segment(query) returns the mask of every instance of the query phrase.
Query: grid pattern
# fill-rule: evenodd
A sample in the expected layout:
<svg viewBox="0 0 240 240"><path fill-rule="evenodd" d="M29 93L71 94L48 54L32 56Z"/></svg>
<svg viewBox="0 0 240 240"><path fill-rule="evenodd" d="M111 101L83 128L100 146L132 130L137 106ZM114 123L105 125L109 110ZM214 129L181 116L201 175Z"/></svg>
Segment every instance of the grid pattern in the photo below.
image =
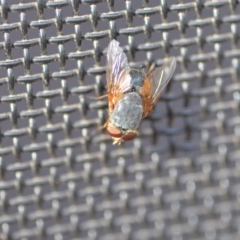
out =
<svg viewBox="0 0 240 240"><path fill-rule="evenodd" d="M33 1L1 0L0 49L0 137L0 240L24 239L125 240L201 240L240 240L239 228L240 224L240 117L240 0L146 0L140 1L118 0L69 0ZM176 72L166 91L157 105L153 114L143 121L138 138L119 146L113 146L110 138L104 130L99 130L107 119L107 100L98 98L106 93L105 66L105 49L111 39L117 39L127 54L131 66L148 66L153 62L161 66L163 59L174 55L177 60Z"/></svg>

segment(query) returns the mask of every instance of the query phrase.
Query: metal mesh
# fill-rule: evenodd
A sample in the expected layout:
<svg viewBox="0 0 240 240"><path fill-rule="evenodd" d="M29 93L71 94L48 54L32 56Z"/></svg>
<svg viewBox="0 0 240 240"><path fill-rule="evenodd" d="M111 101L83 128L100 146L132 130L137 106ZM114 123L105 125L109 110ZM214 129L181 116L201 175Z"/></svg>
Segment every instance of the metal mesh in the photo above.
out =
<svg viewBox="0 0 240 240"><path fill-rule="evenodd" d="M222 240L239 239L240 202L240 113L240 50L240 0L191 0L187 1L147 0L143 1L115 0L18 1L1 0L0 49L0 85L0 125L1 129L0 162L0 239L55 239L96 240L121 239L148 240L152 239L175 240ZM157 105L153 114L143 121L138 138L121 146L113 146L109 135L99 129L107 119L107 100L98 98L106 93L105 84L105 48L112 38L117 39L128 55L131 66L148 65L154 61L160 66L164 58L176 56L178 66L174 76L165 93Z"/></svg>

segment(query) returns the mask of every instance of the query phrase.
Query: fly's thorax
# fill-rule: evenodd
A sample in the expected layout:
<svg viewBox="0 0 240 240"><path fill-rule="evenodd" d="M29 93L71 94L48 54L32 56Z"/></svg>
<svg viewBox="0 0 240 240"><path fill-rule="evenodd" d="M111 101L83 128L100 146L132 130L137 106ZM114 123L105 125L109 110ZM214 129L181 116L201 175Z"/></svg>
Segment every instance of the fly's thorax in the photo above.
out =
<svg viewBox="0 0 240 240"><path fill-rule="evenodd" d="M119 100L114 109L110 117L110 122L114 125L122 129L123 130L127 130L131 129L133 130L138 128L141 122L143 114L142 99L140 95L136 92L129 92L131 93L126 93L121 100Z"/></svg>

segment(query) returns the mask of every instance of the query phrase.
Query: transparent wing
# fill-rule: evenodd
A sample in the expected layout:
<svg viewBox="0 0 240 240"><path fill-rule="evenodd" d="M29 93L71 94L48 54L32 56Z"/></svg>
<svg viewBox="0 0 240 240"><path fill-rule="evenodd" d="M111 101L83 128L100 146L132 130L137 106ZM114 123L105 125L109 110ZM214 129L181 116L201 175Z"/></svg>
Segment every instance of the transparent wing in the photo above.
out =
<svg viewBox="0 0 240 240"><path fill-rule="evenodd" d="M174 57L162 66L157 68L152 72L150 77L151 87L150 94L152 101L152 105L154 105L158 100L161 94L172 77L176 67L176 61Z"/></svg>
<svg viewBox="0 0 240 240"><path fill-rule="evenodd" d="M112 40L109 44L107 50L107 66L106 73L108 92L122 92L122 93L130 89L130 81L131 79L129 73L130 69L129 68L126 54L124 53L122 48L120 47L119 46L119 42L115 41L117 40Z"/></svg>
<svg viewBox="0 0 240 240"><path fill-rule="evenodd" d="M154 70L150 69L145 78L143 86L140 91L143 101L143 106L144 110L143 117L146 117L152 110L159 98L164 89L170 80L171 79L176 67L176 62L175 58L171 58L168 62L161 67L157 68Z"/></svg>

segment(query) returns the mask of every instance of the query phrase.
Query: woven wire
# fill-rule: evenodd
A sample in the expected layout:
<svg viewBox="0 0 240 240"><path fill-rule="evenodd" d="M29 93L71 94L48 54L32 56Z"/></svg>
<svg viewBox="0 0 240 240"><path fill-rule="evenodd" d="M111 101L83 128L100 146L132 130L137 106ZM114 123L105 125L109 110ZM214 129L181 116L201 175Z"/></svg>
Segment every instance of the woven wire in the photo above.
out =
<svg viewBox="0 0 240 240"><path fill-rule="evenodd" d="M240 0L192 0L186 1L148 0L142 1L114 0L18 1L1 0L0 49L0 100L1 139L0 152L0 239L55 239L96 240L121 239L148 240L152 239L181 240L215 240L239 239L240 207L240 152L239 148L240 126L240 67L239 60ZM104 130L99 130L107 119L107 100L98 97L106 94L105 63L105 49L112 38L117 39L127 54L131 66L148 66L154 61L160 66L164 59L174 55L177 60L177 70L166 91L157 105L153 114L143 121L138 138L119 146L113 146L112 141Z"/></svg>

